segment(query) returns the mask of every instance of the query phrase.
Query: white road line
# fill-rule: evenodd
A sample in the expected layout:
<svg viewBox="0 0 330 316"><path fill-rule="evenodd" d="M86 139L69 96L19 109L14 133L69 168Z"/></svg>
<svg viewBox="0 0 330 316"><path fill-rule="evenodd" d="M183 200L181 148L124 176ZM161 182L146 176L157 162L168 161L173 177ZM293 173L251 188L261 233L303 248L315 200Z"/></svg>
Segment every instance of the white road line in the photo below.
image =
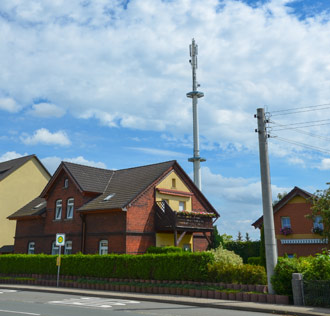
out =
<svg viewBox="0 0 330 316"><path fill-rule="evenodd" d="M52 304L71 305L79 307L91 307L106 308L110 308L113 306L123 306L127 304L139 304L139 302L138 301L128 300L112 299L92 297L82 297L80 298L73 298L65 299L61 301L50 301L47 303Z"/></svg>
<svg viewBox="0 0 330 316"><path fill-rule="evenodd" d="M0 294L9 293L13 293L18 291L16 290L10 290L4 289L0 289Z"/></svg>
<svg viewBox="0 0 330 316"><path fill-rule="evenodd" d="M0 312L11 313L21 314L26 315L39 316L42 314L31 313L16 311L4 310L0 310Z"/></svg>

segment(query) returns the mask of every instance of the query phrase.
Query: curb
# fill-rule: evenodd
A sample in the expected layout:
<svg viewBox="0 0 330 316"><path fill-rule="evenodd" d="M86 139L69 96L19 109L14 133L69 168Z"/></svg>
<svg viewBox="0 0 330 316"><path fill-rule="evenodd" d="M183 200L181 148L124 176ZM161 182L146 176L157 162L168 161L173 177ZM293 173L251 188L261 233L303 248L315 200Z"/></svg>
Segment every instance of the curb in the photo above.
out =
<svg viewBox="0 0 330 316"><path fill-rule="evenodd" d="M297 306L289 305L278 305L236 301L199 298L189 299L189 297L153 294L135 294L123 292L109 292L94 290L85 290L62 288L57 288L37 286L11 285L5 284L1 284L0 287L6 289L27 290L35 292L56 293L72 295L86 295L94 297L129 299L151 302L176 304L200 307L245 311L287 315L308 316L330 316L330 309L325 308Z"/></svg>

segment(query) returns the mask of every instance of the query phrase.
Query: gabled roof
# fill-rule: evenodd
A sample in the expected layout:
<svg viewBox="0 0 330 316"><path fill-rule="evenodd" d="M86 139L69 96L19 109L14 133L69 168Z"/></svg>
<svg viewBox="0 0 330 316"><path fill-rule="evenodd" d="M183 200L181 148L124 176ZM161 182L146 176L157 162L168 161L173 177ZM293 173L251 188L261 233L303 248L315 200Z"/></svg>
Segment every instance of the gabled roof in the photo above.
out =
<svg viewBox="0 0 330 316"><path fill-rule="evenodd" d="M13 220L14 219L21 218L27 216L37 216L43 214L46 210L46 200L42 198L38 197L33 200L11 215L6 218Z"/></svg>
<svg viewBox="0 0 330 316"><path fill-rule="evenodd" d="M175 160L165 162L137 167L118 170L110 170L92 167L66 162L62 162L40 196L10 216L9 219L16 219L19 217L41 215L45 210L45 208L37 208L35 207L45 201L45 197L55 182L59 174L64 170L82 192L94 193L98 193L99 195L78 209L78 211L85 212L102 210L123 209L126 207L147 190L150 186L159 181L174 169L179 173L192 192L196 194L208 212L212 212L219 216L217 212L195 185L188 175L184 171L177 162Z"/></svg>
<svg viewBox="0 0 330 316"><path fill-rule="evenodd" d="M102 194L80 208L79 211L118 209L124 208L131 202L150 185L160 177L174 165L177 161L169 161L161 163L113 171L109 179L107 186Z"/></svg>
<svg viewBox="0 0 330 316"><path fill-rule="evenodd" d="M293 198L297 196L300 196L306 199L309 199L313 197L314 195L300 188L295 186L292 190L279 201L273 206L273 212L274 214L285 205ZM262 216L251 225L255 227L256 228L261 228L261 227L263 223L263 216Z"/></svg>
<svg viewBox="0 0 330 316"><path fill-rule="evenodd" d="M62 162L55 172L53 176L39 196L45 197L47 193L52 186L56 180L60 172L64 169L66 173L70 176L82 193L83 192L102 193L105 189L109 180L114 172L113 170L99 168L67 162Z"/></svg>
<svg viewBox="0 0 330 316"><path fill-rule="evenodd" d="M19 168L27 162L32 159L36 159L38 162L50 176L49 172L48 171L39 160L36 156L37 155L30 155L26 156L18 158L3 162L0 162L0 181L2 180Z"/></svg>

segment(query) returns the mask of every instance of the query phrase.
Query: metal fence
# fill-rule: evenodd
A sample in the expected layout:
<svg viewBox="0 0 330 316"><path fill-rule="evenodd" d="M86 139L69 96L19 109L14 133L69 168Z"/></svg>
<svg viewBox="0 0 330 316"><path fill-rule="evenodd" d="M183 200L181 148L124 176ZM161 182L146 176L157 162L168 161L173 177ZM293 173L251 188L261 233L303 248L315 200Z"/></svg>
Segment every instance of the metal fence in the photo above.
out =
<svg viewBox="0 0 330 316"><path fill-rule="evenodd" d="M304 301L306 306L311 306L330 307L330 280L324 281L320 280L316 280L308 281L304 280L303 283Z"/></svg>

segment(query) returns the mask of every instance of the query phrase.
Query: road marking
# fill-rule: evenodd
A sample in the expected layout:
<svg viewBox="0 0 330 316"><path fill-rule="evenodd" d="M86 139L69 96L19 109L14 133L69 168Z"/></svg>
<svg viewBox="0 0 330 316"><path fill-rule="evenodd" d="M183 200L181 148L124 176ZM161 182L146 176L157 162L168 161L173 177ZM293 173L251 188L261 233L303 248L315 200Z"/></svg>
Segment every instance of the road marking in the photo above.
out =
<svg viewBox="0 0 330 316"><path fill-rule="evenodd" d="M16 290L10 290L4 289L0 289L0 294L9 293L13 293L18 291Z"/></svg>
<svg viewBox="0 0 330 316"><path fill-rule="evenodd" d="M0 310L0 312L11 313L21 314L25 315L40 316L41 314L32 313L24 312L16 311L4 310Z"/></svg>
<svg viewBox="0 0 330 316"><path fill-rule="evenodd" d="M131 300L109 299L93 297L82 297L78 299L74 298L69 299L65 299L61 301L51 301L47 303L51 304L68 305L83 307L95 307L104 309L113 307L114 306L124 306L127 304L138 304L141 302Z"/></svg>

